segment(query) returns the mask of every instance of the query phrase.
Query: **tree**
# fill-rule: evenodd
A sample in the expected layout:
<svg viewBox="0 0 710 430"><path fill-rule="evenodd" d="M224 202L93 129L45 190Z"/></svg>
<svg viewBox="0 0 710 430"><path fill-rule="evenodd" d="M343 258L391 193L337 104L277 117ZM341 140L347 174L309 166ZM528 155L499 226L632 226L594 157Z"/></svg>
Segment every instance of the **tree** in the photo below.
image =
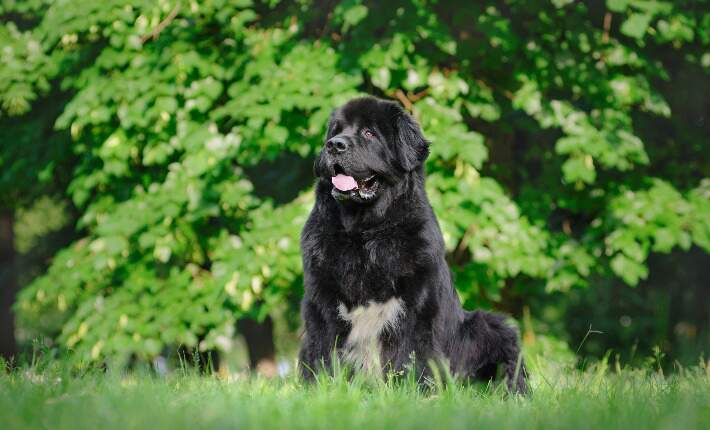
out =
<svg viewBox="0 0 710 430"><path fill-rule="evenodd" d="M666 83L677 70L690 70L707 79L710 14L698 11L692 1L533 2L514 0L471 5L450 1L339 2L215 0L201 2L129 0L48 2L38 0L2 6L3 36L12 43L0 95L5 114L29 113L57 87L71 95L56 122L56 133L69 132L74 162L66 192L82 215L78 227L84 237L57 254L49 270L22 291L17 308L24 326L49 334L79 359L127 361L132 358L148 360L170 346L229 349L236 318L284 315L295 323L302 278L297 236L312 202L309 165L319 146L332 108L363 92L397 99L419 119L432 144L428 170L429 196L440 219L460 295L467 306L498 307L520 316L522 299L588 287L593 279L616 277L633 286L647 275L647 255L693 245L710 250L710 181L697 179L707 173L706 128L686 125L693 117L676 116L669 106ZM638 124L649 124L659 134L646 132ZM260 187L267 171L272 181Z"/></svg>
<svg viewBox="0 0 710 430"><path fill-rule="evenodd" d="M4 115L0 116L0 234L0 355L9 360L13 359L17 353L14 318L11 308L15 300L18 279L17 266L18 262L14 235L16 210L27 206L41 196L54 195L63 192L70 176L64 170L73 160L66 133L54 131L53 124L66 101L66 97L51 88L48 78L52 73L49 69L54 66L44 54L38 41L28 32L19 31L18 26L31 26L37 23L32 16L19 13L23 6L17 5L19 15L13 15L15 10L2 5L0 11L4 18L7 14L13 19L0 27L0 44L3 48L3 64L0 68L0 110ZM35 102L30 112L30 104L38 96L34 91L42 92L47 98Z"/></svg>
<svg viewBox="0 0 710 430"><path fill-rule="evenodd" d="M14 332L15 328L14 319L11 311L11 307L14 301L14 295L16 288L16 283L14 267L14 252L13 219L12 214L5 212L0 213L0 331L0 356L7 360L12 360L17 352L17 347Z"/></svg>

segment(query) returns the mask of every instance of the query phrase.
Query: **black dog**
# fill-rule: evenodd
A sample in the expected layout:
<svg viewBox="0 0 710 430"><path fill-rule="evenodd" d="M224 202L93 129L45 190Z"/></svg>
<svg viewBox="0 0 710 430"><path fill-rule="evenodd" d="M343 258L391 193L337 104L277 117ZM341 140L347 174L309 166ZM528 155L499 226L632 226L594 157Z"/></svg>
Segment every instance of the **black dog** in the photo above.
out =
<svg viewBox="0 0 710 430"><path fill-rule="evenodd" d="M368 97L352 100L330 116L325 146L316 160L314 169L317 177L316 202L302 233L301 243L305 280L305 295L302 305L305 333L300 354L301 373L308 379L323 366L329 369L333 353L356 369L380 374L388 370L397 371L413 366L421 376L430 372L429 361L448 363L451 372L466 379L491 379L501 364L510 388L525 392L526 385L516 331L507 325L503 316L481 311L465 312L454 289L446 262L444 242L436 219L425 192L423 164L428 155L428 145L417 123L395 103Z"/></svg>

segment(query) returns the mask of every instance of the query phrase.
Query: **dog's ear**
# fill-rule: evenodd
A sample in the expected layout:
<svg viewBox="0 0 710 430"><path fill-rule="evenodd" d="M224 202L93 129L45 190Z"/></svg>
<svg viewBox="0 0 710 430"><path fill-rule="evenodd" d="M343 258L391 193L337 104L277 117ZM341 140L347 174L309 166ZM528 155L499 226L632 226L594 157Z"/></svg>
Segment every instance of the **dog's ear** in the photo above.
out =
<svg viewBox="0 0 710 430"><path fill-rule="evenodd" d="M322 155L323 154L322 149L317 155L314 162L313 170L314 176L320 178L325 171L326 167L325 162ZM335 114L334 110L330 115L328 120L326 133L325 140L327 140L332 137L333 127L335 122L334 118Z"/></svg>
<svg viewBox="0 0 710 430"><path fill-rule="evenodd" d="M322 152L319 152L316 157L314 161L313 169L313 173L316 178L320 178L322 175L324 171Z"/></svg>
<svg viewBox="0 0 710 430"><path fill-rule="evenodd" d="M397 104L393 104L394 111L393 116L395 144L395 154L400 165L405 171L410 172L422 164L428 156L429 152L429 142L425 139L417 122Z"/></svg>

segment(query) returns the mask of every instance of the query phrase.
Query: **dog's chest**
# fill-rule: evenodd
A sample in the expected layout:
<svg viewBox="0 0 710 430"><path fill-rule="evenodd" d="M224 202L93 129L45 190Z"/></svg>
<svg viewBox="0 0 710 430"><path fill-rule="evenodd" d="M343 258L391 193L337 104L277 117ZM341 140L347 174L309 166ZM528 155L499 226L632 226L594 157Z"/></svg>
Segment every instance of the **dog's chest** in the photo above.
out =
<svg viewBox="0 0 710 430"><path fill-rule="evenodd" d="M340 318L349 323L350 327L342 352L342 358L357 371L363 371L367 373L377 374L382 368L381 358L382 354L382 335L387 332L396 331L404 315L405 310L402 299L393 297L384 302L371 301L365 305L355 307L348 309L343 303L339 303L338 312Z"/></svg>
<svg viewBox="0 0 710 430"><path fill-rule="evenodd" d="M374 300L380 302L386 301L396 293L397 284L399 279L409 276L413 273L414 259L411 249L407 249L403 239L391 236L364 241L342 236L334 235L323 241L321 249L323 249L322 258L318 263L319 270L328 273L330 278L335 281L335 286L344 300L351 304L364 304Z"/></svg>

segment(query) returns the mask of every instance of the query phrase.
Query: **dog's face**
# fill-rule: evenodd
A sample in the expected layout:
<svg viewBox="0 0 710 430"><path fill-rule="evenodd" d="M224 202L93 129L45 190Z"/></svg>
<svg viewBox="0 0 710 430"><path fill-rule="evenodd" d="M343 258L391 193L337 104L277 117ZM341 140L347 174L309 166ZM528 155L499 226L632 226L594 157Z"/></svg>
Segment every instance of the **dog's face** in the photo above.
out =
<svg viewBox="0 0 710 430"><path fill-rule="evenodd" d="M417 123L396 103L369 97L364 97L352 100L332 113L329 122L325 143L315 163L314 169L316 176L332 185L331 195L338 201L359 204L370 204L392 189L408 174L421 166L428 154L428 143L424 138Z"/></svg>

